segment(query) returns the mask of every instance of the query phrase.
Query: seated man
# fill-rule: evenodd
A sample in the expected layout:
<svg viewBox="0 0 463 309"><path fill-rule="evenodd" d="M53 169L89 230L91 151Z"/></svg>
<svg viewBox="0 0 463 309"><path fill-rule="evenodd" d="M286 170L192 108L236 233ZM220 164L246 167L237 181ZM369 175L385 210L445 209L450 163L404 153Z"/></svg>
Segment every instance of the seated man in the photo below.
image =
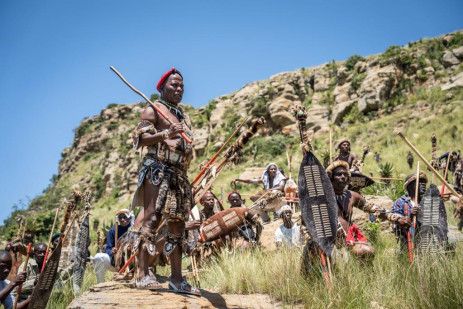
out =
<svg viewBox="0 0 463 309"><path fill-rule="evenodd" d="M420 205L414 205L416 185L416 174L410 174L405 179L404 188L406 193L394 202L394 205L392 211L393 213L398 214L407 218L411 221L410 218L413 215L417 215L420 209ZM403 250L407 249L407 231L409 226L398 226L394 225L393 229L397 237L400 242L401 248ZM426 191L427 177L425 173L421 172L419 176L418 197L418 203L420 203Z"/></svg>
<svg viewBox="0 0 463 309"><path fill-rule="evenodd" d="M105 251L104 253L97 253L94 258L94 263L95 271L98 283L105 282L105 270L117 271L114 267L115 263L114 257L117 252L117 247L116 249L115 244L116 234L115 236L116 227L114 226L109 230L107 240ZM132 212L127 209L122 209L116 213L116 224L118 224L118 233L117 237L119 238L125 234L133 224L135 218Z"/></svg>
<svg viewBox="0 0 463 309"><path fill-rule="evenodd" d="M395 224L406 227L410 227L410 219L399 214L389 212L375 205L366 202L365 198L358 193L350 190L346 190L350 180L349 166L347 162L339 160L340 161L335 161L330 165L326 169L327 174L330 179L336 196L336 200L338 208L338 220L341 232L339 237L343 238L350 234L358 232L358 228L351 221L352 217L353 207L356 207L365 212L370 213L383 220L387 220ZM374 255L374 249L370 245L365 243L357 248L353 248L356 255L362 257L368 255ZM356 242L352 242L348 244L354 246Z"/></svg>
<svg viewBox="0 0 463 309"><path fill-rule="evenodd" d="M41 271L47 249L47 245L43 243L39 243L34 246L33 258L29 258L26 269L27 276L27 280L23 283L22 288L19 299L20 302L25 301L28 297L32 295L34 287L38 280L38 277ZM19 270L23 270L25 261L20 265ZM14 291L17 293L17 290Z"/></svg>
<svg viewBox="0 0 463 309"><path fill-rule="evenodd" d="M258 240L256 234L252 228L252 226L245 221L244 224L239 227L238 228L238 232L239 236L243 238L243 242L241 246L242 250L248 247L252 244L256 244ZM244 202L244 200L242 199L240 194L236 191L233 191L228 195L227 200L231 206L230 205L231 208L238 207L245 207Z"/></svg>
<svg viewBox="0 0 463 309"><path fill-rule="evenodd" d="M12 309L14 304L14 298L11 292L13 289L26 281L26 272L20 272L11 282L6 279L11 271L12 265L12 260L11 256L9 252L4 250L0 250L0 301L3 305L5 309ZM30 298L22 302L17 304L17 308L27 308Z"/></svg>
<svg viewBox="0 0 463 309"><path fill-rule="evenodd" d="M283 221L283 224L279 226L275 232L275 241L277 249L283 246L290 247L300 247L303 238L301 237L303 236L300 232L300 228L298 224L292 221L292 217L293 213L291 207L287 205L285 205L279 210L279 214Z"/></svg>

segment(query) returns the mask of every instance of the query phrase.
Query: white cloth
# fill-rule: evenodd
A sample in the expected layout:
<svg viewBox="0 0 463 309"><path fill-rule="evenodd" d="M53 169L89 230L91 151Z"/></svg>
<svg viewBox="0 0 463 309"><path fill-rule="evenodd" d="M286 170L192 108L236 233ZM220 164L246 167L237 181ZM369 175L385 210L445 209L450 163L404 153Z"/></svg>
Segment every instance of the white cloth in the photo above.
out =
<svg viewBox="0 0 463 309"><path fill-rule="evenodd" d="M116 271L115 267L111 265L111 259L109 255L105 253L97 253L94 258L94 266L97 279L97 282L100 283L105 281L105 270Z"/></svg>
<svg viewBox="0 0 463 309"><path fill-rule="evenodd" d="M14 299L12 293L10 293L2 303L5 309L12 309L14 304ZM11 282L8 280L1 280L0 283L0 290L2 290Z"/></svg>
<svg viewBox="0 0 463 309"><path fill-rule="evenodd" d="M266 190L272 189L281 185L283 185L284 187L286 177L281 173L278 167L275 163L271 163L266 166L265 170L262 175L261 178L263 182L264 188ZM268 169L273 165L275 166L277 171L272 183L272 187L270 189L270 182L269 178Z"/></svg>
<svg viewBox="0 0 463 309"><path fill-rule="evenodd" d="M275 231L275 242L280 242L289 247L296 246L300 246L301 242L300 227L296 224L298 223L294 223L293 228L289 229L282 225Z"/></svg>

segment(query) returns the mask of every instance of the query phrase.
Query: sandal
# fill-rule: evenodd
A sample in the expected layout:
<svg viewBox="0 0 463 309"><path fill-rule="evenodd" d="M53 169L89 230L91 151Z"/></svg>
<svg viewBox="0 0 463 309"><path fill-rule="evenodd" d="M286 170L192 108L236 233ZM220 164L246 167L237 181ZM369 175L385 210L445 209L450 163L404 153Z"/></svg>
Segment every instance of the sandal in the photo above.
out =
<svg viewBox="0 0 463 309"><path fill-rule="evenodd" d="M162 285L157 281L155 277L149 276L145 276L143 279L139 280L136 281L135 286L137 289L150 290L154 290L161 289L162 287Z"/></svg>
<svg viewBox="0 0 463 309"><path fill-rule="evenodd" d="M167 291L178 293L195 295L196 296L201 296L201 294L200 290L196 288L191 286L191 291L185 290L185 286L190 284L185 280L182 280L184 281L180 284L180 288L177 288L170 280L169 283L170 290Z"/></svg>

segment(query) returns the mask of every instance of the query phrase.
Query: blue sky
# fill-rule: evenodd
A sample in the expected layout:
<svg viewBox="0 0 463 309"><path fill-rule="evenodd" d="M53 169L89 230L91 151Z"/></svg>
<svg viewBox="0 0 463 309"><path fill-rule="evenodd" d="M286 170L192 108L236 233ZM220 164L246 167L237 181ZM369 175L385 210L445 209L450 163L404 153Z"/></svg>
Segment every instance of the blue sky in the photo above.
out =
<svg viewBox="0 0 463 309"><path fill-rule="evenodd" d="M0 100L2 141L0 147L0 222L8 216L14 204L37 196L47 186L52 175L57 173L61 151L72 143L73 131L84 117L96 115L110 103L131 103L141 100L108 69L112 64L134 85L148 95L155 92L155 84L164 71L175 65L185 77L184 102L196 107L202 106L215 97L238 89L248 82L265 79L279 72L318 65L333 60L344 60L353 54L368 55L382 52L392 44L403 45L421 38L436 36L463 28L463 4L462 0L422 1L227 1L42 1L0 0Z"/></svg>

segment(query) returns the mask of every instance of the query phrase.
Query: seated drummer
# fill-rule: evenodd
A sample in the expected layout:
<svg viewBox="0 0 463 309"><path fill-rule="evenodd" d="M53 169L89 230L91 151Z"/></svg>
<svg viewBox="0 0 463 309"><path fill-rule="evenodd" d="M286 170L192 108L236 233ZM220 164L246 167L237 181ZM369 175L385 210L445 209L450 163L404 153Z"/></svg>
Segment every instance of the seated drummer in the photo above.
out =
<svg viewBox="0 0 463 309"><path fill-rule="evenodd" d="M244 239L244 244L243 242L242 248L247 248L249 245L254 244L257 242L257 237L251 226L252 225L247 224L247 222L243 222L245 223L239 227L238 230L240 236ZM230 205L231 208L238 207L243 207L244 205L244 201L238 191L233 191L228 195L227 200L231 206Z"/></svg>

